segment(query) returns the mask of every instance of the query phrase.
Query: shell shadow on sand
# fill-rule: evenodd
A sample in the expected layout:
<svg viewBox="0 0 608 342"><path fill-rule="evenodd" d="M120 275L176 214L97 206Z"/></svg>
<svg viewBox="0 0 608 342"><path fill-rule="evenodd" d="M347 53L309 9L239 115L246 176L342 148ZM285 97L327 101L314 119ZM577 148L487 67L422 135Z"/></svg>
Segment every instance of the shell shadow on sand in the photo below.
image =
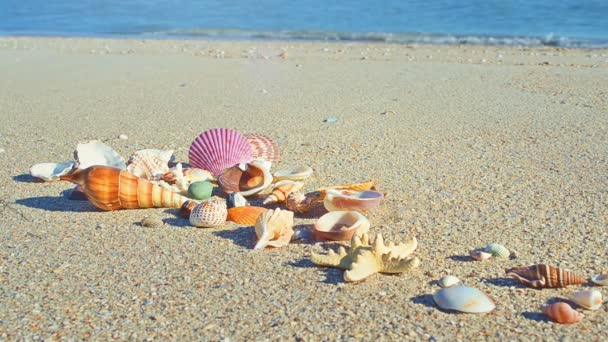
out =
<svg viewBox="0 0 608 342"><path fill-rule="evenodd" d="M253 226L242 226L234 229L228 229L220 230L212 232L213 235L230 240L236 245L249 249L253 248L256 242L256 237L255 230Z"/></svg>
<svg viewBox="0 0 608 342"><path fill-rule="evenodd" d="M33 177L29 174L20 174L22 175L13 176L12 179L13 180L17 182L30 183L42 183L42 181L37 179Z"/></svg>
<svg viewBox="0 0 608 342"><path fill-rule="evenodd" d="M446 258L458 262L472 262L476 261L473 257L466 255L453 255Z"/></svg>
<svg viewBox="0 0 608 342"><path fill-rule="evenodd" d="M97 212L101 211L87 201L73 201L69 200L63 196L56 197L52 196L42 196L38 197L34 197L18 199L14 203L31 208L60 212Z"/></svg>
<svg viewBox="0 0 608 342"><path fill-rule="evenodd" d="M427 307L436 308L436 306L433 300L433 296L430 294L423 294L425 295L421 295L414 297L411 298L410 301L415 304L423 305Z"/></svg>
<svg viewBox="0 0 608 342"><path fill-rule="evenodd" d="M528 288L515 279L510 277L499 277L497 278L483 278L482 281L484 282L495 286L506 287Z"/></svg>

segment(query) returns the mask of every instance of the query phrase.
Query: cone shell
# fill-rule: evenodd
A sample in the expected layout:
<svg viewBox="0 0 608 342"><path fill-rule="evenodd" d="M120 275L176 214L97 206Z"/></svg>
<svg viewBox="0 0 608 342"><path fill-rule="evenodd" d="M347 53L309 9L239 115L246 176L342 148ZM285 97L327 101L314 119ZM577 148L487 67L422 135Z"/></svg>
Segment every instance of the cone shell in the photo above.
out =
<svg viewBox="0 0 608 342"><path fill-rule="evenodd" d="M213 197L204 201L203 201L194 207L191 212L189 218L190 224L196 227L215 227L225 223L227 216L226 201L218 197Z"/></svg>
<svg viewBox="0 0 608 342"><path fill-rule="evenodd" d="M346 241L351 240L354 234L361 235L366 233L369 231L370 223L367 218L358 212L354 211L335 211L322 215L313 227L313 232L316 240L323 241L329 240L332 241Z"/></svg>
<svg viewBox="0 0 608 342"><path fill-rule="evenodd" d="M484 252L492 254L492 256L500 258L508 258L510 255L510 251L504 246L500 244L494 243L490 243L492 244L488 244L484 249Z"/></svg>
<svg viewBox="0 0 608 342"><path fill-rule="evenodd" d="M77 145L77 148L74 154L75 158L78 162L78 168L85 169L94 166L108 166L124 170L126 167L125 159L109 146L98 141L94 140L87 143L82 143Z"/></svg>
<svg viewBox="0 0 608 342"><path fill-rule="evenodd" d="M269 186L272 181L272 177L267 166L267 164L256 161L252 162L252 163L236 165L225 170L218 178L218 185L227 193L239 192L244 196L252 195L262 191Z"/></svg>
<svg viewBox="0 0 608 342"><path fill-rule="evenodd" d="M543 307L543 313L549 317L552 320L558 323L567 324L572 324L580 322L584 316L584 315L580 313L575 310L568 304L564 302L560 302L548 305Z"/></svg>
<svg viewBox="0 0 608 342"><path fill-rule="evenodd" d="M243 225L251 226L255 225L258 217L268 210L267 208L252 206L240 206L238 207L229 208L227 212L227 221L231 221L238 224Z"/></svg>
<svg viewBox="0 0 608 342"><path fill-rule="evenodd" d="M285 246L290 242L294 232L292 228L294 224L294 213L290 211L278 209L268 210L258 217L255 225L255 229L258 241L254 247L254 249L261 249L268 246L273 247L280 247Z"/></svg>
<svg viewBox="0 0 608 342"><path fill-rule="evenodd" d="M246 135L246 137L249 142L251 147L254 160L262 159L266 161L273 162L278 162L280 159L280 154L279 147L276 141L266 136L258 134L253 134L249 135Z"/></svg>
<svg viewBox="0 0 608 342"><path fill-rule="evenodd" d="M79 169L69 175L62 176L60 180L66 180L80 185L88 200L99 209L106 210L160 207L171 208L180 208L187 198L167 190L147 180L138 177L126 171L106 166L93 166L83 170Z"/></svg>
<svg viewBox="0 0 608 342"><path fill-rule="evenodd" d="M507 275L512 277L518 280L525 285L536 288L552 288L563 287L571 285L585 284L587 280L567 270L543 264L530 265L532 266L512 268L506 270Z"/></svg>
<svg viewBox="0 0 608 342"><path fill-rule="evenodd" d="M312 168L308 166L303 165L301 166L296 166L290 169L284 170L280 170L273 173L274 181L277 182L283 180L302 181L306 179L311 176L313 172Z"/></svg>
<svg viewBox="0 0 608 342"><path fill-rule="evenodd" d="M591 277L591 281L595 284L601 286L608 286L608 274L602 274Z"/></svg>
<svg viewBox="0 0 608 342"><path fill-rule="evenodd" d="M221 174L223 170L237 164L250 162L253 158L251 146L247 138L235 130L224 128L214 128L206 131L200 134L192 143L189 150L189 160L192 167L204 169L209 171L215 176Z"/></svg>
<svg viewBox="0 0 608 342"><path fill-rule="evenodd" d="M493 301L484 293L476 288L465 286L452 286L450 287L443 288L433 295L433 299L439 308L446 310L453 310L468 313L484 313L493 311L496 307Z"/></svg>
<svg viewBox="0 0 608 342"><path fill-rule="evenodd" d="M324 198L328 190L332 189L337 190L349 190L356 191L373 190L377 182L376 180L372 180L359 183L352 183L344 184L333 186L321 188L317 191L321 193L321 199Z"/></svg>
<svg viewBox="0 0 608 342"><path fill-rule="evenodd" d="M375 207L378 206L383 199L383 193L377 191L369 190L362 191L342 190L328 189L323 204L328 211L353 211L365 212Z"/></svg>
<svg viewBox="0 0 608 342"><path fill-rule="evenodd" d="M602 295L601 291L593 290L580 290L582 291L577 291L573 293L569 296L569 299L576 304L581 307L588 310L596 310L600 308L603 302Z"/></svg>
<svg viewBox="0 0 608 342"><path fill-rule="evenodd" d="M158 180L162 178L165 173L169 171L169 163L173 158L173 150L146 149L137 151L130 157L127 163L127 171L141 178L152 180Z"/></svg>

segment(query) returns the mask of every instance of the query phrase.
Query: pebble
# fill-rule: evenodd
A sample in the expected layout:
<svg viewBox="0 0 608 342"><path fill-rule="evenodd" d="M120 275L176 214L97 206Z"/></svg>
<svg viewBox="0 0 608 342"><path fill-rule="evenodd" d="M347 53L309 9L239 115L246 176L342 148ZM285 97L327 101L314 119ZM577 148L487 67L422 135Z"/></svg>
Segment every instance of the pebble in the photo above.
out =
<svg viewBox="0 0 608 342"><path fill-rule="evenodd" d="M0 148L0 153L5 153L5 149L4 148Z"/></svg>
<svg viewBox="0 0 608 342"><path fill-rule="evenodd" d="M128 138L129 137L125 134L121 134L117 137L122 140L127 140Z"/></svg>
<svg viewBox="0 0 608 342"><path fill-rule="evenodd" d="M334 123L338 122L338 118L334 117L331 117L324 119L323 122L328 123Z"/></svg>
<svg viewBox="0 0 608 342"><path fill-rule="evenodd" d="M160 227L164 225L164 222L160 219L156 217L146 217L141 221L142 226L150 228L156 228Z"/></svg>

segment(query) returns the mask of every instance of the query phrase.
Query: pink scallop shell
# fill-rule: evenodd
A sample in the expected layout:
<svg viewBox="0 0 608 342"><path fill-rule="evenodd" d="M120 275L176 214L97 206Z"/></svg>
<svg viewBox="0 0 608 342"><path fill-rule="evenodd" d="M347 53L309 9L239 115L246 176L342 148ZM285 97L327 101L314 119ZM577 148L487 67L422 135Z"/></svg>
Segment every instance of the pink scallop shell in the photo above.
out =
<svg viewBox="0 0 608 342"><path fill-rule="evenodd" d="M226 128L214 128L206 131L200 134L193 142L189 151L189 160L192 167L204 169L210 172L215 176L221 174L223 170L236 164L249 162L253 160L253 155L251 146L247 138L235 130Z"/></svg>
<svg viewBox="0 0 608 342"><path fill-rule="evenodd" d="M278 162L280 159L280 153L278 143L269 137L263 135L257 134L253 134L249 135L245 135L250 144L253 152L253 158L257 160L258 159L263 159L270 162Z"/></svg>

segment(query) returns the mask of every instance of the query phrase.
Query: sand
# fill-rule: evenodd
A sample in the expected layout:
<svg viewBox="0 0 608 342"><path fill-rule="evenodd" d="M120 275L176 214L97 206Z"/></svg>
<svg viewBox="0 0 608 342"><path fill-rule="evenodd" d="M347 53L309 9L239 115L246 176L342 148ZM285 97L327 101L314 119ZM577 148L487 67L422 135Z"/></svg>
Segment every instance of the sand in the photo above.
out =
<svg viewBox="0 0 608 342"><path fill-rule="evenodd" d="M608 335L608 306L588 313L579 325L569 326L548 322L540 307L585 286L538 290L526 288L504 274L504 268L543 262L573 270L586 277L608 271L608 147L608 50L507 47L407 45L364 43L128 40L0 37L0 255L0 337L9 340L53 339L306 340L598 340ZM272 167L274 171L303 163L316 171L305 189L376 178L388 197L380 207L366 215L372 223L371 234L382 233L386 241L404 241L409 233L418 237L421 267L404 275L376 275L358 284L344 283L342 270L314 267L309 253L337 247L336 243L317 244L306 239L277 250L252 251L256 236L252 228L228 224L214 229L196 229L169 208L102 212L87 203L66 199L73 186L67 182L37 183L28 174L29 166L38 162L71 160L77 143L99 138L126 157L139 148L174 149L178 160L186 163L189 144L200 132L213 127L233 127L244 133L261 133L277 139L284 158ZM449 273L490 295L498 306L494 312L482 315L456 314L437 310L430 296L439 289L434 281ZM517 258L472 262L467 251L493 242L502 243L514 252ZM142 218L156 215L166 222L162 228L141 227ZM310 229L315 216L296 217L296 229Z"/></svg>

